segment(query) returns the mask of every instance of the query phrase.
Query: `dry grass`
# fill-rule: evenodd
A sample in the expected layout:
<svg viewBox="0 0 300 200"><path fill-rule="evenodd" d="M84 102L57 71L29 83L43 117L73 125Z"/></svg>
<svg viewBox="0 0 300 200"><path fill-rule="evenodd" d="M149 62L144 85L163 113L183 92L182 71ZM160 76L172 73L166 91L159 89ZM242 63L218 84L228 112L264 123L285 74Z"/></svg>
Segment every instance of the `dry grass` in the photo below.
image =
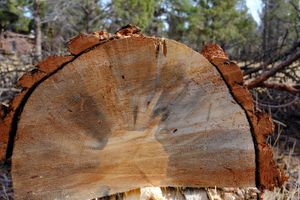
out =
<svg viewBox="0 0 300 200"><path fill-rule="evenodd" d="M285 173L289 178L287 182L280 188L275 188L274 191L266 191L263 195L263 199L266 200L300 200L300 157L294 152L296 145L300 145L299 141L295 140L293 146L290 148L286 149L284 148L285 144L281 144L280 139L281 131L280 132L279 130L278 137L275 141L274 145L272 146L274 154L274 158L279 166L285 171Z"/></svg>
<svg viewBox="0 0 300 200"><path fill-rule="evenodd" d="M7 166L3 164L1 164L0 167L0 199L3 200L10 200L14 199L13 197L13 193L11 177Z"/></svg>

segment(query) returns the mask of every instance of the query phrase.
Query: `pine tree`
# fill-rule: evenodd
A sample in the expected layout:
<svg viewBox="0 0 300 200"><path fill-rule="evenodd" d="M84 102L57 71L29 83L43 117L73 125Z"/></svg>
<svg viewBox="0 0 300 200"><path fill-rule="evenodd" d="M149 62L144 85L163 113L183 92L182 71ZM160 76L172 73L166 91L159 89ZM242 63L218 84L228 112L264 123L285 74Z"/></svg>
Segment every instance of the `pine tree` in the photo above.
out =
<svg viewBox="0 0 300 200"><path fill-rule="evenodd" d="M263 0L263 8L261 30L262 28L262 46L263 60L267 63L271 62L278 57L281 53L289 48L296 42L300 39L299 35L300 27L300 21L299 12L300 0Z"/></svg>
<svg viewBox="0 0 300 200"><path fill-rule="evenodd" d="M27 3L23 0L0 0L0 35L4 30L9 30L17 32L27 32L29 31L29 27L30 19L24 16L24 5Z"/></svg>
<svg viewBox="0 0 300 200"><path fill-rule="evenodd" d="M130 23L138 26L143 29L147 28L149 26L153 19L154 14L156 7L160 1L152 0L112 0L112 5L111 7L113 16L112 19L112 24L110 24L114 27L120 27Z"/></svg>

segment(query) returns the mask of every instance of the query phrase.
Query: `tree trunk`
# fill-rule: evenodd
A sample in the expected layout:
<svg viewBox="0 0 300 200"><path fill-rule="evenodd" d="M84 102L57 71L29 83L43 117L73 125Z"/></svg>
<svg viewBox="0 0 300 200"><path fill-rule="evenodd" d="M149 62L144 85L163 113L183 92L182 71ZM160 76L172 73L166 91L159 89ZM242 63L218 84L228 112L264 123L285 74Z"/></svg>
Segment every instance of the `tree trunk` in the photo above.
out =
<svg viewBox="0 0 300 200"><path fill-rule="evenodd" d="M35 57L37 61L40 61L42 57L42 39L41 22L41 4L40 0L35 0L34 3L34 15L35 33Z"/></svg>
<svg viewBox="0 0 300 200"><path fill-rule="evenodd" d="M203 55L173 40L149 37L145 37L136 29L128 26L109 39L106 33L100 32L89 35L81 35L70 41L69 48L74 57L51 57L39 64L37 71L25 75L18 83L25 89L11 104L11 110L0 125L3 145L9 136L6 158L12 160L12 175L16 199L88 199L110 195L146 186L203 187L232 187L255 186L266 188L271 188L280 183L280 174L274 164L271 152L262 139L273 130L268 116L254 113L252 100L247 90L243 87L242 74L236 65L229 62L223 51L209 47L203 51Z"/></svg>

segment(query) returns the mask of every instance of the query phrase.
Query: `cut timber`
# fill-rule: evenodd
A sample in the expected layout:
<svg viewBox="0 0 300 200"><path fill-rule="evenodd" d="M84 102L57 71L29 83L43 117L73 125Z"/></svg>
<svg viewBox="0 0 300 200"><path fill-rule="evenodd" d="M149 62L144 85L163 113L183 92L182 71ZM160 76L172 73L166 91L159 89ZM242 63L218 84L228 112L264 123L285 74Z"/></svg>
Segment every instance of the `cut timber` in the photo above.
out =
<svg viewBox="0 0 300 200"><path fill-rule="evenodd" d="M243 84L243 76L241 71L239 67L233 62L229 61L227 56L221 48L217 45L207 45L201 52L211 63L215 65L223 77L232 94L234 98L244 109L249 120L253 135L254 135L254 140L256 151L256 159L257 165L256 176L258 184L258 187L262 190L268 189L271 190L276 186L281 186L287 178L284 174L283 171L278 169L273 159L273 153L270 147L265 142L267 136L273 134L274 129L272 121L270 115L256 111L254 107L253 101L250 93Z"/></svg>
<svg viewBox="0 0 300 200"><path fill-rule="evenodd" d="M89 36L81 36L73 39L68 46L76 57L68 57L57 63L48 58L36 71L26 75L18 82L25 89L13 102L10 111L3 120L0 126L7 125L5 129L0 130L2 143L7 145L7 138L10 138L6 152L6 159L10 159L11 154L13 184L16 199L88 199L105 196L148 186L170 186L203 187L211 186L228 187L258 186L257 178L256 135L252 133L253 126L246 109L240 101L249 102L248 90L239 89L241 98L237 99L229 80L209 57L205 57L182 44L166 39L145 37L136 30L131 32L124 30L107 39L94 39L84 42ZM270 131L268 126L266 132Z"/></svg>

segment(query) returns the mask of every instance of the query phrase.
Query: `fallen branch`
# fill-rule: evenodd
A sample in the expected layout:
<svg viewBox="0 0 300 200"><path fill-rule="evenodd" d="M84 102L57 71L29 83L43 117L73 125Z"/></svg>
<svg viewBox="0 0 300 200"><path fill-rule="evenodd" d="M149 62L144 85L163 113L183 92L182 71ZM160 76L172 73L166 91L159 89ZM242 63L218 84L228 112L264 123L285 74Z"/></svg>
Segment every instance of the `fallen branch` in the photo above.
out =
<svg viewBox="0 0 300 200"><path fill-rule="evenodd" d="M15 70L10 70L4 71L6 70L0 71L1 76L2 74L15 73L24 73L28 71L28 69L13 69Z"/></svg>
<svg viewBox="0 0 300 200"><path fill-rule="evenodd" d="M294 96L296 97L292 100L286 103L276 104L277 105L273 104L265 103L258 102L258 106L260 107L273 108L278 108L276 109L281 108L288 107L293 105L297 102L299 101L299 97L298 96Z"/></svg>
<svg viewBox="0 0 300 200"><path fill-rule="evenodd" d="M21 89L13 88L0 88L0 92L12 91L15 92L21 92Z"/></svg>
<svg viewBox="0 0 300 200"><path fill-rule="evenodd" d="M253 89L251 88L257 87L260 85L269 78L275 75L275 74L299 59L300 59L300 51L297 52L289 57L289 58L275 67L261 74L262 75L258 77L251 81L246 85L248 89Z"/></svg>
<svg viewBox="0 0 300 200"><path fill-rule="evenodd" d="M293 46L288 50L284 53L278 56L274 59L272 59L260 66L255 68L248 68L248 66L240 68L243 70L244 70L243 75L245 76L250 74L255 73L263 69L267 66L278 61L283 58L288 56L289 55L290 55L297 50L300 46L300 41L296 42L295 42Z"/></svg>
<svg viewBox="0 0 300 200"><path fill-rule="evenodd" d="M282 83L276 83L264 82L258 85L257 86L257 87L270 88L279 90L284 91L286 91L294 95L296 95L299 91L296 87L296 85L290 85Z"/></svg>

